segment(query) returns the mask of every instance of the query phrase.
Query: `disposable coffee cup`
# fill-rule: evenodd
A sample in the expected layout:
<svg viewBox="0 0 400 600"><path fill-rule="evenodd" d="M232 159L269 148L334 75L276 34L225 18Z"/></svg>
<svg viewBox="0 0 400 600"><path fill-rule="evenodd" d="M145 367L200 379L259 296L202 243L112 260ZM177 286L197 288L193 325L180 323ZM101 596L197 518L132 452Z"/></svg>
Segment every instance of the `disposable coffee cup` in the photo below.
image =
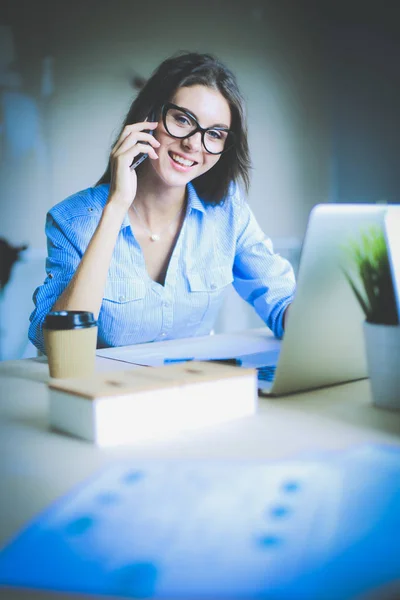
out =
<svg viewBox="0 0 400 600"><path fill-rule="evenodd" d="M51 378L69 378L84 377L94 373L95 365L97 334L97 323L92 312L82 311L59 311L51 312L46 316L43 328L46 353L48 358L49 369Z"/></svg>

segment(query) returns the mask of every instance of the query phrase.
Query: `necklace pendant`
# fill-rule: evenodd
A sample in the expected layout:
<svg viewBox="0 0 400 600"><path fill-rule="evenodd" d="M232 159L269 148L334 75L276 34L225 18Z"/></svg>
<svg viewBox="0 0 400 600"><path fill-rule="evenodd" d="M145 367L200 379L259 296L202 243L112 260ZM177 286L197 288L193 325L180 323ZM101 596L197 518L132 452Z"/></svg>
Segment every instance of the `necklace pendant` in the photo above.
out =
<svg viewBox="0 0 400 600"><path fill-rule="evenodd" d="M160 240L160 236L159 235L154 233L155 234L151 234L150 237L151 241L156 242Z"/></svg>

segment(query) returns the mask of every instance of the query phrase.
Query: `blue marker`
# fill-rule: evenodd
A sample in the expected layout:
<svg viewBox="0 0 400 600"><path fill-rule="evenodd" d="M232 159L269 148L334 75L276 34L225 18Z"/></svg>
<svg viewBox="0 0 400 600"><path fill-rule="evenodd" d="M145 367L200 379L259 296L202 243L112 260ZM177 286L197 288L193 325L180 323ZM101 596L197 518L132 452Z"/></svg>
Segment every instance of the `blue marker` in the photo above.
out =
<svg viewBox="0 0 400 600"><path fill-rule="evenodd" d="M218 359L197 359L206 362L210 362L228 365L235 366L241 366L242 362L240 359L232 358L222 358ZM191 361L195 360L195 357L189 358L168 358L164 359L164 364L170 364Z"/></svg>
<svg viewBox="0 0 400 600"><path fill-rule="evenodd" d="M171 364L184 362L193 361L194 359L194 357L190 358L165 358L164 360L164 364Z"/></svg>

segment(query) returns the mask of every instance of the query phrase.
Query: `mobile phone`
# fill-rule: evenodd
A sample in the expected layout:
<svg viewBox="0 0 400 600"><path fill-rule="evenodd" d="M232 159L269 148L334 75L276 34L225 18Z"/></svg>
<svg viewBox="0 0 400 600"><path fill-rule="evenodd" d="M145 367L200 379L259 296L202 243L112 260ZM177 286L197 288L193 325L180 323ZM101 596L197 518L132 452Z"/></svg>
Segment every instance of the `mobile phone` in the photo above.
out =
<svg viewBox="0 0 400 600"><path fill-rule="evenodd" d="M148 159L148 154L146 153L140 153L134 160L130 167L131 170L136 169L147 157ZM152 111L146 119L146 121L151 121L149 122L155 121L155 113L153 112ZM155 135L153 130L143 130L151 135ZM144 142L144 143L149 144L148 142Z"/></svg>

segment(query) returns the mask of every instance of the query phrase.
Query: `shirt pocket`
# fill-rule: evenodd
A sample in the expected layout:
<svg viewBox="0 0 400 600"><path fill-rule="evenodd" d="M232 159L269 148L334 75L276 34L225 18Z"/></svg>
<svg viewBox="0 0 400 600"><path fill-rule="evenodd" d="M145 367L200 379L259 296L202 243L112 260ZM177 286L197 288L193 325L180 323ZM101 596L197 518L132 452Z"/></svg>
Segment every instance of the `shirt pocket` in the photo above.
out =
<svg viewBox="0 0 400 600"><path fill-rule="evenodd" d="M141 327L142 323L146 291L146 287L144 282L136 279L109 279L106 284L103 297L102 308L99 317L99 333L104 343L109 346L127 345L129 340L137 334Z"/></svg>
<svg viewBox="0 0 400 600"><path fill-rule="evenodd" d="M200 324L205 320L211 322L206 324L212 328L219 308L222 302L223 296L227 286L233 282L233 275L231 267L214 267L209 269L194 269L188 273L188 282L192 306L194 309L189 319L190 324L196 322Z"/></svg>
<svg viewBox="0 0 400 600"><path fill-rule="evenodd" d="M189 288L191 292L202 292L213 293L216 295L233 281L232 267L215 267L208 269L194 269L188 273Z"/></svg>

